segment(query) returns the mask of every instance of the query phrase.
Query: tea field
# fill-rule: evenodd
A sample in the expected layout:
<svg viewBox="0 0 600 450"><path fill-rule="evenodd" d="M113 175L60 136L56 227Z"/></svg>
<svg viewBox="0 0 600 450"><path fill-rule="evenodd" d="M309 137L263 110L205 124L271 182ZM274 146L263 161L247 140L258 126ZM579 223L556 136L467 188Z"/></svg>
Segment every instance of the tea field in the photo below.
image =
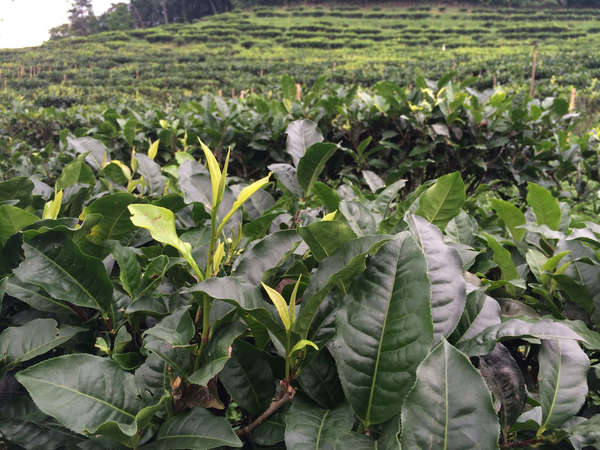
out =
<svg viewBox="0 0 600 450"><path fill-rule="evenodd" d="M455 69L461 79L477 75L477 88L492 87L494 78L499 85L520 87L526 84L531 72L532 43L539 44L537 76L539 89L545 94L573 85L586 91L588 102L597 100L596 80L600 65L597 55L600 44L599 10L593 9L501 9L430 7L397 8L388 5L374 8L316 6L242 10L210 17L192 24L178 24L146 29L106 33L49 42L38 48L0 51L0 86L5 92L24 94L44 106L91 102L136 95L164 102L207 92L239 95L241 90L268 93L278 82L281 73L287 73L304 85L311 85L318 76L326 75L331 83L371 85L382 79L403 84L413 83L416 74L434 79Z"/></svg>
<svg viewBox="0 0 600 450"><path fill-rule="evenodd" d="M50 42L37 49L1 50L0 113L0 449L316 449L600 449L600 138L596 121L596 49L600 43L599 10L544 10L390 6L374 8L308 7L239 10L186 25L173 25ZM539 43L535 95L529 95L533 39Z"/></svg>

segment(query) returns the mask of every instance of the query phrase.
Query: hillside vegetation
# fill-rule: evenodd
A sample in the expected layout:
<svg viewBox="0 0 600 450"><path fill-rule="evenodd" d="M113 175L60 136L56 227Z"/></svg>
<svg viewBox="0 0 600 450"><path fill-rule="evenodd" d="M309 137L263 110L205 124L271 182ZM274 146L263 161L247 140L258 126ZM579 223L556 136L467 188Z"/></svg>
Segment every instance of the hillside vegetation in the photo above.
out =
<svg viewBox="0 0 600 450"><path fill-rule="evenodd" d="M240 90L266 93L278 84L281 73L286 72L303 85L311 85L318 76L326 75L332 83L371 85L383 79L404 84L413 83L417 73L434 79L455 69L460 80L477 75L476 88L492 87L494 78L499 85L523 87L530 75L532 44L535 40L539 45L537 77L542 94L555 93L558 86L563 94L572 85L585 90L589 102L596 99L594 88L600 65L595 57L600 46L599 10L569 9L528 10L516 9L491 10L478 8L430 7L395 8L391 7L362 8L345 6L298 6L287 8L265 8L242 10L210 17L192 24L176 24L159 27L97 34L51 41L38 48L0 51L2 98L21 93L41 105L65 105L136 96L165 101L198 95L207 92L239 95Z"/></svg>
<svg viewBox="0 0 600 450"><path fill-rule="evenodd" d="M188 24L173 24L55 40L37 48L0 52L2 72L0 107L0 450L311 449L496 449L586 450L600 447L600 128L596 127L599 9L487 9L479 7L299 6L287 1L288 7L254 6Z"/></svg>

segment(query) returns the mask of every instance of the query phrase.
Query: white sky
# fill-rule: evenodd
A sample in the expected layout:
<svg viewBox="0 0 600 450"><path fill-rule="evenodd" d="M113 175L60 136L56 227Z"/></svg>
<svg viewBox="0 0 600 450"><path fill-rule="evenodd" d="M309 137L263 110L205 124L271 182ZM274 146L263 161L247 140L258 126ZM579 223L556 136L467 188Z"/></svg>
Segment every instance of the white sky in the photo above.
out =
<svg viewBox="0 0 600 450"><path fill-rule="evenodd" d="M54 27L68 22L68 10L71 4L71 0L0 0L0 48L15 48L40 45L49 38L49 30ZM118 3L118 0L92 0L95 14L99 15L108 9L112 3Z"/></svg>

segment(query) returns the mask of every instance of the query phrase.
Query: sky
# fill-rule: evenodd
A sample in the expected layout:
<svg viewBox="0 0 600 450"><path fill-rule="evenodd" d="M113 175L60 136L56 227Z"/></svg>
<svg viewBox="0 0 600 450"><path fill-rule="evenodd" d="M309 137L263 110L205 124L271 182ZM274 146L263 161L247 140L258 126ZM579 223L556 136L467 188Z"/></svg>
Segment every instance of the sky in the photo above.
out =
<svg viewBox="0 0 600 450"><path fill-rule="evenodd" d="M49 39L49 30L54 27L68 22L68 10L71 4L71 0L0 0L0 48L16 48L39 45ZM116 0L92 0L95 14L99 15L108 9Z"/></svg>

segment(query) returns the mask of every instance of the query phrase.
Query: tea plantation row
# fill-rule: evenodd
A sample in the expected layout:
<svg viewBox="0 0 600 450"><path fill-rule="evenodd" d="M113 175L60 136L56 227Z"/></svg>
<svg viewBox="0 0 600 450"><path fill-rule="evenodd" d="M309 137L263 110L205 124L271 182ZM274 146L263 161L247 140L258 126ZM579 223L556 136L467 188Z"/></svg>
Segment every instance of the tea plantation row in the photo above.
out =
<svg viewBox="0 0 600 450"><path fill-rule="evenodd" d="M417 72L436 79L456 67L462 77L479 74L478 88L492 87L493 83L515 87L525 86L531 72L532 41L539 42L538 87L544 95L554 94L558 87L567 88L574 84L594 104L597 98L594 79L599 75L595 57L600 41L596 10L568 9L530 10L508 9L502 12L451 7L435 8L424 11L385 6L378 8L305 7L248 9L215 16L187 25L180 24L51 41L38 48L0 51L0 90L5 103L21 93L35 99L38 105L57 106L113 99L133 94L162 102L183 97L194 98L205 92L239 95L241 90L267 93L276 84L281 72L289 73L302 85L311 85L321 74L327 74L331 82L371 85L383 79L405 84L413 81Z"/></svg>

